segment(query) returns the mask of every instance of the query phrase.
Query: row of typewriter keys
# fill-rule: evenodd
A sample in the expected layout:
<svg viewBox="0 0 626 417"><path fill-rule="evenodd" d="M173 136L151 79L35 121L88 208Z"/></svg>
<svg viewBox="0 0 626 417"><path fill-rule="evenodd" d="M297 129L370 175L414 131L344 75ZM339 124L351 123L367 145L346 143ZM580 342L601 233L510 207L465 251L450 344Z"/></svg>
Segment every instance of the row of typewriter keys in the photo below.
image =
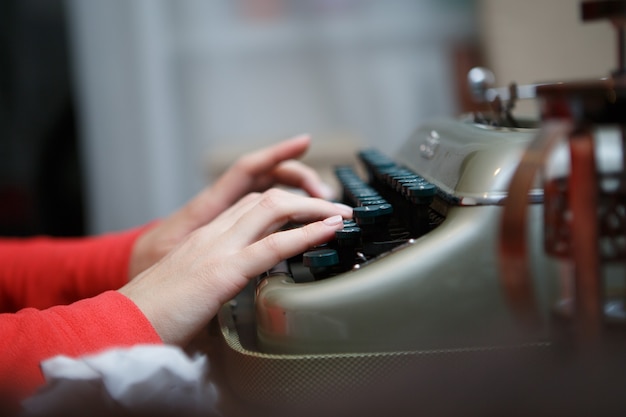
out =
<svg viewBox="0 0 626 417"><path fill-rule="evenodd" d="M335 239L323 248L317 248L303 254L303 264L308 267L317 280L349 270L364 261L388 251L412 238L417 237L429 231L428 207L436 192L436 187L409 170L400 166L375 149L360 152L359 157L365 166L369 177L369 184L362 180L350 166L340 166L334 170L343 190L343 202L353 206L353 220L344 222L344 227L336 232Z"/></svg>
<svg viewBox="0 0 626 417"><path fill-rule="evenodd" d="M388 157L375 149L367 149L359 153L359 157L366 168L370 183L374 188L379 189L381 193L393 206L396 211L395 217L408 229L413 237L418 237L430 231L431 227L429 216L429 207L437 193L437 187L409 169L398 164Z"/></svg>

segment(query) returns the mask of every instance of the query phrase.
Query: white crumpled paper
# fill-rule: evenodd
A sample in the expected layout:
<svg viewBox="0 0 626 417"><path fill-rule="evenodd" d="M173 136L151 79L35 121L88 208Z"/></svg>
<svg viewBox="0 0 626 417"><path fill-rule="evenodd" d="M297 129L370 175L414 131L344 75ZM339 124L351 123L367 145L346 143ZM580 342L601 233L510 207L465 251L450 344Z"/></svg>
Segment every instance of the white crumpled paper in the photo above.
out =
<svg viewBox="0 0 626 417"><path fill-rule="evenodd" d="M24 416L30 417L55 415L72 416L146 415L155 416L219 416L216 407L218 397L217 388L207 379L208 365L206 356L199 355L191 358L179 348L165 345L139 345L134 347L111 349L98 354L75 358L57 356L42 362L41 367L47 384L33 396L23 402Z"/></svg>

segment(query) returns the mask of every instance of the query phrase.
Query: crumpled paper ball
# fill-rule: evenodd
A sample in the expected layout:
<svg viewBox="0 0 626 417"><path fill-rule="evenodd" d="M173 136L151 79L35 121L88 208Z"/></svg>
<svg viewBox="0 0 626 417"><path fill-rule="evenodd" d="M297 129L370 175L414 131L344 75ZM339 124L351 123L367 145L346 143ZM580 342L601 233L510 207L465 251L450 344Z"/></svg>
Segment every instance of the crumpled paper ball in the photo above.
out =
<svg viewBox="0 0 626 417"><path fill-rule="evenodd" d="M139 345L132 347L107 350L102 353L75 358L60 355L42 362L41 366L46 382L45 386L22 403L25 417L57 416L220 416L217 407L218 393L215 385L208 380L208 364L206 356L200 355L189 357L181 348L165 345Z"/></svg>

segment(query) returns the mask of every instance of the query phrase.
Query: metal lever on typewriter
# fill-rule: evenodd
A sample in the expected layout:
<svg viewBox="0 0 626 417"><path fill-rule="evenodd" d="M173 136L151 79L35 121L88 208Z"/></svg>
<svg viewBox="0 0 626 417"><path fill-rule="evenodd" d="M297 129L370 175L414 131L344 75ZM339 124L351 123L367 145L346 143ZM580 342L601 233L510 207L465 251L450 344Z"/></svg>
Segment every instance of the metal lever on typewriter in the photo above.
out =
<svg viewBox="0 0 626 417"><path fill-rule="evenodd" d="M562 300L555 308L554 321L566 337L562 339L587 352L594 351L624 337L624 294L617 302L608 299L604 275L609 264L626 262L626 220L623 214L626 207L626 157L622 155L622 171L610 178L617 186L609 188L603 186L609 178L597 169L594 136L598 130L616 128L620 137L622 154L626 148L626 73L624 69L624 25L626 21L626 1L587 1L582 3L582 19L586 21L602 18L609 18L618 29L618 69L605 79L540 85L535 88L541 110L542 128L523 156L510 184L502 218L500 234L501 282L509 304L522 326L533 328L539 319L533 289L527 254L526 227L527 195L537 173L542 171L554 146L564 140L569 149L570 161L570 177L545 181L544 186L544 226L545 250L554 257L567 260L573 267L571 279L575 288L572 298ZM611 315L608 305L618 306Z"/></svg>
<svg viewBox="0 0 626 417"><path fill-rule="evenodd" d="M513 116L512 112L515 107L517 100L526 99L532 99L536 98L536 88L545 84L537 84L519 85L512 83L507 87L494 87L495 81L495 77L492 71L483 67L474 67L468 73L468 83L471 94L474 100L478 103L489 103L492 112L495 119L494 122L498 125L507 125L513 127L519 127L519 124Z"/></svg>

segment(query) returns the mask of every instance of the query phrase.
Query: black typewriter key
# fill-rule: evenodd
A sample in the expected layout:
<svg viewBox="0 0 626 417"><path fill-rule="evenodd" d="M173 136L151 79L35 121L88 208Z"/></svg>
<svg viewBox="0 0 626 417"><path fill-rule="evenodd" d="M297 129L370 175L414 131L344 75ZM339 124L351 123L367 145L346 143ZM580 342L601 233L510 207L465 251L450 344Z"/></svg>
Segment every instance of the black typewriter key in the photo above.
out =
<svg viewBox="0 0 626 417"><path fill-rule="evenodd" d="M337 253L334 249L318 249L314 250L308 251L303 254L303 264L308 267L327 267L332 266L337 264L339 260Z"/></svg>
<svg viewBox="0 0 626 417"><path fill-rule="evenodd" d="M380 196L376 191L371 188L359 187L361 188L355 188L351 190L350 189L350 194L356 199L358 200L362 198L380 197Z"/></svg>
<svg viewBox="0 0 626 417"><path fill-rule="evenodd" d="M359 244L361 237L361 229L358 227L343 227L345 228L335 231L335 239L336 237L338 247L355 247Z"/></svg>
<svg viewBox="0 0 626 417"><path fill-rule="evenodd" d="M401 175L391 178L389 185L395 191L399 191L402 182L411 181L412 181L416 182L417 180L413 174L409 175Z"/></svg>
<svg viewBox="0 0 626 417"><path fill-rule="evenodd" d="M375 198L373 199L364 199L359 202L359 206L378 206L383 205L388 203L385 199L379 198Z"/></svg>
<svg viewBox="0 0 626 417"><path fill-rule="evenodd" d="M425 181L419 177L413 175L413 176L408 177L397 180L395 186L395 190L398 192L402 192L403 189L412 185L418 185L424 183Z"/></svg>
<svg viewBox="0 0 626 417"><path fill-rule="evenodd" d="M382 204L378 205L373 205L361 206L353 208L353 216L355 220L358 225L362 225L373 224L382 221L387 217L393 213L393 208L391 204Z"/></svg>
<svg viewBox="0 0 626 417"><path fill-rule="evenodd" d="M396 206L400 207L405 199L402 195L400 191L403 183L416 183L419 181L413 173L403 171L402 173L392 176L388 179L387 184L390 191L389 196L390 203Z"/></svg>
<svg viewBox="0 0 626 417"><path fill-rule="evenodd" d="M418 184L407 187L407 194L414 202L418 203L420 202L429 203L436 194L437 190L436 186L430 183L421 183L423 184Z"/></svg>
<svg viewBox="0 0 626 417"><path fill-rule="evenodd" d="M380 170L379 176L378 176L381 181L385 183L388 183L395 177L402 174L402 172L399 168L395 167L391 168L388 168L381 171Z"/></svg>
<svg viewBox="0 0 626 417"><path fill-rule="evenodd" d="M380 205L353 207L353 216L356 222L362 230L362 238L364 242L367 240L377 240L377 241L389 239L389 232L388 227L389 221L393 212L393 206L390 204L382 204Z"/></svg>
<svg viewBox="0 0 626 417"><path fill-rule="evenodd" d="M415 178L398 181L398 191L404 196L409 196L409 190L413 187L418 188L431 184L422 178L416 176Z"/></svg>
<svg viewBox="0 0 626 417"><path fill-rule="evenodd" d="M359 156L364 163L372 166L381 167L391 165L395 165L395 162L390 158L378 151L374 149L370 149L359 152Z"/></svg>
<svg viewBox="0 0 626 417"><path fill-rule="evenodd" d="M303 265L308 267L313 276L317 279L322 279L333 275L336 271L333 267L339 265L339 256L336 250L332 249L318 249L305 252L303 255Z"/></svg>
<svg viewBox="0 0 626 417"><path fill-rule="evenodd" d="M353 207L353 223L344 225L344 230L356 225L362 230L356 249L352 247L355 243L348 237L339 232L329 246L338 250L341 265L332 268L345 268L347 258L357 262L356 255L364 255L368 258L383 253L413 237L420 236L430 229L430 205L437 192L437 188L411 169L400 164L376 149L361 150L358 155L367 178L363 180L353 167L347 166L336 167L335 173L343 189L344 202ZM349 250L354 253L349 255Z"/></svg>
<svg viewBox="0 0 626 417"><path fill-rule="evenodd" d="M361 237L362 233L360 228L355 226L349 227L345 227L335 232L335 239L337 250L339 257L339 265L342 271L350 270L356 262L356 254L361 245Z"/></svg>
<svg viewBox="0 0 626 417"><path fill-rule="evenodd" d="M424 183L407 186L403 191L412 205L411 215L409 218L409 228L413 234L417 237L427 233L430 229L429 206L433 200L437 192L437 187L433 184L426 182L422 182Z"/></svg>
<svg viewBox="0 0 626 417"><path fill-rule="evenodd" d="M358 155L360 159L363 163L365 167L370 181L374 181L376 177L376 173L381 170L396 166L394 161L385 155L374 149L367 150L361 151Z"/></svg>

